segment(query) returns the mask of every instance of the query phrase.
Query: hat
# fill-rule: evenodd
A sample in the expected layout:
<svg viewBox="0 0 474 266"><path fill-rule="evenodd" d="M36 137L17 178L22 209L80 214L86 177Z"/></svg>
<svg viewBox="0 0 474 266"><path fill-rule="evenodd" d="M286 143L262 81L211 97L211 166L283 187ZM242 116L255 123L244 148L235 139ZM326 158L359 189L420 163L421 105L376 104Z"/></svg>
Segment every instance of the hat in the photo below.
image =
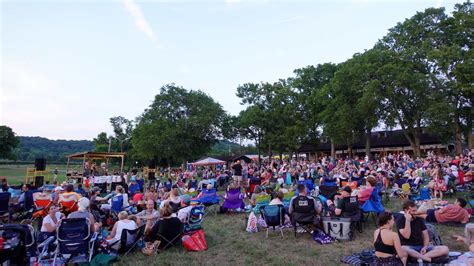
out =
<svg viewBox="0 0 474 266"><path fill-rule="evenodd" d="M191 200L191 196L189 195L184 194L186 195L181 195L180 197L182 202L187 205L189 205L189 204Z"/></svg>
<svg viewBox="0 0 474 266"><path fill-rule="evenodd" d="M345 186L342 190L350 194L352 193L352 188L351 190L350 186Z"/></svg>
<svg viewBox="0 0 474 266"><path fill-rule="evenodd" d="M55 187L54 191L56 192L58 191L62 191L65 189L60 186L56 186L58 187Z"/></svg>

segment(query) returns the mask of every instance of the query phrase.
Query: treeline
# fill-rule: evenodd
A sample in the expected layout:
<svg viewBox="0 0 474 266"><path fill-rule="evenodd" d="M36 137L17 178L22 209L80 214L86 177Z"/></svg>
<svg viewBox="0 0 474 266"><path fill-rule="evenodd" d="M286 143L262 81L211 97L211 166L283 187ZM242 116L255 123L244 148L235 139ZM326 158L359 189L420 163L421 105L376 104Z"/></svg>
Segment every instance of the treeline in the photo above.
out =
<svg viewBox="0 0 474 266"><path fill-rule="evenodd" d="M331 141L333 155L335 145L344 144L350 148L359 138L366 136L366 151L370 157L370 134L376 128L401 128L416 155L420 156L420 135L425 129L447 141L454 140L456 153L460 153L465 142L473 149L472 125L474 89L474 4L467 2L456 5L452 14L446 14L445 8L429 8L396 25L372 47L339 64L325 63L294 70L294 75L274 82L248 83L238 86L236 93L245 109L236 116L228 115L219 103L200 90L188 90L171 83L162 87L151 105L137 119L129 120L120 116L111 118L114 134L101 133L93 140L96 150L108 149L109 142L115 151L127 151L133 160L148 160L153 158L170 165L183 163L212 153L211 148L220 138L238 142L244 139L253 140L259 153L270 155L295 152L302 143L318 143L322 137Z"/></svg>
<svg viewBox="0 0 474 266"><path fill-rule="evenodd" d="M90 151L94 149L93 141L85 140L52 140L41 137L29 137L19 136L19 146L14 151L16 161L26 161L31 162L35 161L35 158L46 158L48 163L57 162L59 163L68 161L65 156L73 153L85 151Z"/></svg>

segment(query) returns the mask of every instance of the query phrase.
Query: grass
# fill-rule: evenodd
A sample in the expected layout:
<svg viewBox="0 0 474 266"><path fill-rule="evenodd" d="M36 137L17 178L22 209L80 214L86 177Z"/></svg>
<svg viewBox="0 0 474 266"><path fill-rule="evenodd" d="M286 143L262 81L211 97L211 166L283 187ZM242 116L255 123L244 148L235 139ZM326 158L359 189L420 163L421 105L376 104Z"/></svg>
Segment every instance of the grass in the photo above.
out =
<svg viewBox="0 0 474 266"><path fill-rule="evenodd" d="M295 238L292 228L284 229L285 236L283 240L278 232L270 232L267 239L264 231L252 234L245 232L245 214L219 214L206 216L202 224L205 234L208 250L201 252L187 252L181 247L175 247L149 257L138 251L131 253L126 257L121 257L117 265L200 265L204 264L213 265L240 265L244 264L277 265L340 265L341 258L367 248L371 248L375 226L372 220L364 223L363 233L356 232L355 237L352 241L336 243L328 245L319 245L307 234L300 234ZM450 235L457 234L463 235L463 227L450 227L442 225L435 225L444 243L453 251L465 251L465 246L450 239ZM0 165L0 178L6 177L11 184L18 184L24 181L26 167L33 167L26 165ZM401 204L400 200L391 198L389 202L385 205L386 209L399 212ZM65 179L65 165L57 165L60 172L59 179ZM454 201L453 197L447 200ZM52 170L56 166L50 166Z"/></svg>
<svg viewBox="0 0 474 266"><path fill-rule="evenodd" d="M33 168L35 164L27 165L10 164L8 165L0 165L0 179L6 178L9 184L14 185L18 185L25 182L27 167ZM57 166L59 174L58 177L59 182L65 180L66 176L66 165L59 164L61 165L48 165L48 169L52 169L51 170L50 178L52 182L53 174L52 172Z"/></svg>
<svg viewBox="0 0 474 266"><path fill-rule="evenodd" d="M148 257L137 251L121 258L117 264L122 265L199 265L203 264L210 265L235 265L239 264L268 265L340 265L341 258L367 248L372 248L373 234L376 226L372 220L365 222L363 233L356 232L355 239L349 242L342 242L326 245L320 245L311 239L310 234L300 234L295 238L292 227L284 230L284 240L279 233L270 231L268 239L263 231L252 234L245 232L244 214L219 214L206 216L202 225L205 233L208 250L201 252L187 252L181 247L175 247L152 256ZM463 227L450 227L442 225L435 225L443 241L451 250L464 251L465 247L449 237L454 234L463 235ZM386 205L386 209L399 212L401 204L400 200L391 198ZM449 197L450 202L455 200Z"/></svg>

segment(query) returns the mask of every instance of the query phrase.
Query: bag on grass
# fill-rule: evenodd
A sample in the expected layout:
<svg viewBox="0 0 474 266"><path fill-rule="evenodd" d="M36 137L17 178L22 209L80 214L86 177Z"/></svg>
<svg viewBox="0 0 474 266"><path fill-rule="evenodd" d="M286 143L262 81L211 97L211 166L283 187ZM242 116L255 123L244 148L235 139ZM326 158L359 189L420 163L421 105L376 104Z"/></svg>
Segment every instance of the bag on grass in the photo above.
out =
<svg viewBox="0 0 474 266"><path fill-rule="evenodd" d="M349 218L337 217L323 217L323 226L325 233L329 235L329 236L339 240L350 240L351 236L351 229L350 227L351 223L351 219Z"/></svg>
<svg viewBox="0 0 474 266"><path fill-rule="evenodd" d="M442 241L440 236L437 231L435 226L431 224L426 224L427 229L429 236L429 242L431 242L433 246L438 246L442 245Z"/></svg>
<svg viewBox="0 0 474 266"><path fill-rule="evenodd" d="M361 262L364 265L371 265L374 263L375 257L375 250L368 249L364 249L359 255Z"/></svg>
<svg viewBox="0 0 474 266"><path fill-rule="evenodd" d="M314 240L318 243L322 245L326 244L330 244L336 241L331 237L323 232L323 231L317 229L313 231L313 240Z"/></svg>
<svg viewBox="0 0 474 266"><path fill-rule="evenodd" d="M190 234L182 236L182 243L185 249L189 251L202 251L207 249L207 244L205 239L203 230L198 230Z"/></svg>
<svg viewBox="0 0 474 266"><path fill-rule="evenodd" d="M147 242L145 243L145 247L142 248L142 253L148 256L150 256L156 253L159 246L161 242L157 240L153 242Z"/></svg>
<svg viewBox="0 0 474 266"><path fill-rule="evenodd" d="M252 212L251 212L248 219L246 231L250 233L253 233L258 232L257 225L257 219L256 215Z"/></svg>

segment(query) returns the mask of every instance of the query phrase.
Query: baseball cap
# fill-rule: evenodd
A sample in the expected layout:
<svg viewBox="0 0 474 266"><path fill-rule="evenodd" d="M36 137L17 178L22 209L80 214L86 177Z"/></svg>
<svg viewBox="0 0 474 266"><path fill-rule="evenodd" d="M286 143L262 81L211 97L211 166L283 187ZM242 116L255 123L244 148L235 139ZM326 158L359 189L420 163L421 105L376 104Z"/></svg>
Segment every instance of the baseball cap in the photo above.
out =
<svg viewBox="0 0 474 266"><path fill-rule="evenodd" d="M191 200L191 196L189 195L188 195L184 194L186 195L181 195L180 197L182 202L186 204L186 205L190 205L189 204Z"/></svg>
<svg viewBox="0 0 474 266"><path fill-rule="evenodd" d="M352 188L351 190L350 186L345 186L342 190L350 194L352 193Z"/></svg>

